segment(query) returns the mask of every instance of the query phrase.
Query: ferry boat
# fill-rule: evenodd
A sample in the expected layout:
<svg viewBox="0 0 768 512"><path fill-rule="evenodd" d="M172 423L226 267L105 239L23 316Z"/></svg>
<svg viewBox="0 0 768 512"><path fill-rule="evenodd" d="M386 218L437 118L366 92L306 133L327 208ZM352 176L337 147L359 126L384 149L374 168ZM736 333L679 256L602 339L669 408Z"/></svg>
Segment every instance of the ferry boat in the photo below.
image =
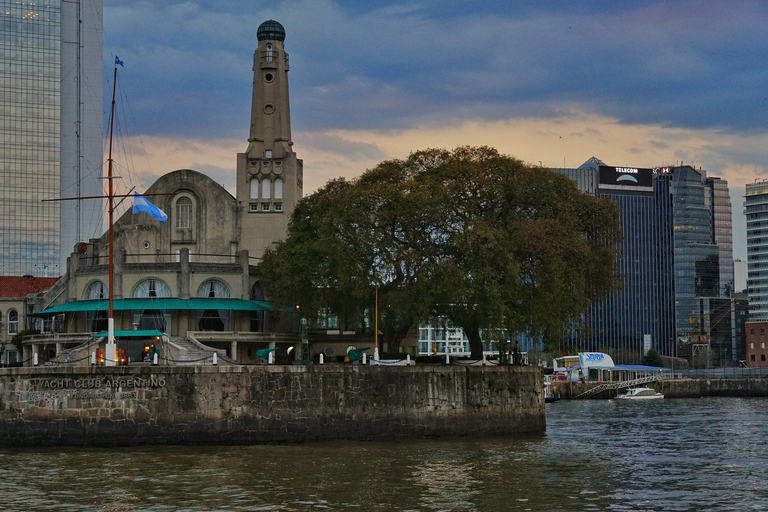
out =
<svg viewBox="0 0 768 512"><path fill-rule="evenodd" d="M617 395L616 399L636 400L640 400L663 399L664 395L656 391L655 389L646 387L641 387L637 388L631 388L626 390L628 391L624 394Z"/></svg>

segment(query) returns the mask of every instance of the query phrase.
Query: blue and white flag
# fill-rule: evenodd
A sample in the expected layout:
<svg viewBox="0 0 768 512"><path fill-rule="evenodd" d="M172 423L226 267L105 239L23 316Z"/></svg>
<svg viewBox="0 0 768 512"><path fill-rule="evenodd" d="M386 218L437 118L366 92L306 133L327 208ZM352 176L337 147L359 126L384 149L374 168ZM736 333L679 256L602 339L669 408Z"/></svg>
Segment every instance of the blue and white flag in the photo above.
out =
<svg viewBox="0 0 768 512"><path fill-rule="evenodd" d="M115 56L115 66L119 65L122 67L124 67L124 62L121 60L120 60L118 56Z"/></svg>
<svg viewBox="0 0 768 512"><path fill-rule="evenodd" d="M134 192L134 203L132 211L133 215L139 212L144 212L161 222L165 223L167 220L167 214L144 198L136 192Z"/></svg>

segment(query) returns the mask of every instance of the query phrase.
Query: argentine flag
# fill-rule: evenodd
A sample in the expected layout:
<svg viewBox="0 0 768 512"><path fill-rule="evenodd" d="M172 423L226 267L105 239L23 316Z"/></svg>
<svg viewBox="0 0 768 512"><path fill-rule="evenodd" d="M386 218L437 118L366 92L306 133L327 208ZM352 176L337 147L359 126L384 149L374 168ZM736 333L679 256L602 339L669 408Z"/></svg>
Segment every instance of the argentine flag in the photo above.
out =
<svg viewBox="0 0 768 512"><path fill-rule="evenodd" d="M134 203L132 211L133 215L139 212L145 212L157 220L164 223L167 221L167 214L144 198L136 192L134 192Z"/></svg>

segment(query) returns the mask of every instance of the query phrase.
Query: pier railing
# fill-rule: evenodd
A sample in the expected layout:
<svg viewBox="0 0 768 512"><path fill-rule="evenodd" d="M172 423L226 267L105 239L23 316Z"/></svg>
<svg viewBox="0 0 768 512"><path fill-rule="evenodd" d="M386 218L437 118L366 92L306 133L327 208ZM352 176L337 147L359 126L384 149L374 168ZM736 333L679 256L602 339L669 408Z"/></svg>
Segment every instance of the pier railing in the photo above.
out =
<svg viewBox="0 0 768 512"><path fill-rule="evenodd" d="M606 383L601 384L582 393L574 397L574 399L580 399L592 396L606 390L622 389L638 385L656 381L661 381L663 377L659 374L648 376L625 381Z"/></svg>

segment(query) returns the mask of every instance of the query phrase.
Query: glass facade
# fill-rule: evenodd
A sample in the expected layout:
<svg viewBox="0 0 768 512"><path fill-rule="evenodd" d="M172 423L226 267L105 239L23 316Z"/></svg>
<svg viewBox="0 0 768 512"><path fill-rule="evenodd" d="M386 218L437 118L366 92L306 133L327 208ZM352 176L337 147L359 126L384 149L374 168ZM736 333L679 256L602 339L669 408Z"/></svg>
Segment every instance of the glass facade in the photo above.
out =
<svg viewBox="0 0 768 512"><path fill-rule="evenodd" d="M709 202L708 189L705 184L705 174L690 166L673 168L674 221L676 327L679 341L685 343L692 329L691 320L702 316L699 297L720 297L720 270L718 250L712 230L712 213Z"/></svg>
<svg viewBox="0 0 768 512"><path fill-rule="evenodd" d="M55 202L43 203L42 199L58 197L60 188L59 160L60 148L60 108L61 2L56 0L40 5L15 1L0 0L0 14L2 21L0 38L0 275L58 275L60 204Z"/></svg>
<svg viewBox="0 0 768 512"><path fill-rule="evenodd" d="M747 229L747 291L751 307L750 320L768 320L768 181L746 184L745 210Z"/></svg>
<svg viewBox="0 0 768 512"><path fill-rule="evenodd" d="M101 191L101 113L102 109L101 0L86 0L71 2L53 0L42 3L0 0L0 148L0 275L18 275L57 276L63 273L66 257L72 249L74 238L81 235L78 222L81 216L80 202L42 202L42 200L81 195L99 195ZM100 217L101 203L86 205L88 223L94 226L92 217ZM84 77L80 69L88 69L88 101L80 93ZM100 233L95 227L82 234L82 239ZM81 115L85 103L96 115ZM87 169L82 168L82 161L87 161ZM93 39L87 50L82 50Z"/></svg>
<svg viewBox="0 0 768 512"><path fill-rule="evenodd" d="M585 315L585 332L570 336L571 348L586 351L606 351L624 362L638 361L643 352L645 338L650 337L651 345L664 355L677 356L681 345L687 342L692 328L690 320L700 317L709 301L701 298L722 297L726 288L721 287L721 276L732 283L732 248L730 201L726 182L715 178L708 181L704 173L689 166L659 169L611 168L637 176L637 180L623 179L608 183L600 181L612 173L600 174L604 163L593 158L578 169L553 169L571 177L583 191L612 199L620 206L620 221L624 240L620 246L621 254L617 263L624 279L623 288L603 301L593 304ZM641 176L646 172L648 184L652 173L652 186L647 186ZM722 339L722 347L732 347L732 340ZM730 321L719 327L724 332L730 329ZM725 254L724 269L720 265L720 253ZM730 356L733 351L723 349L723 354Z"/></svg>
<svg viewBox="0 0 768 512"><path fill-rule="evenodd" d="M712 217L714 241L718 247L720 282L720 297L732 297L736 290L734 280L733 239L732 208L729 190L727 181L716 177L709 177L707 182L711 199Z"/></svg>

